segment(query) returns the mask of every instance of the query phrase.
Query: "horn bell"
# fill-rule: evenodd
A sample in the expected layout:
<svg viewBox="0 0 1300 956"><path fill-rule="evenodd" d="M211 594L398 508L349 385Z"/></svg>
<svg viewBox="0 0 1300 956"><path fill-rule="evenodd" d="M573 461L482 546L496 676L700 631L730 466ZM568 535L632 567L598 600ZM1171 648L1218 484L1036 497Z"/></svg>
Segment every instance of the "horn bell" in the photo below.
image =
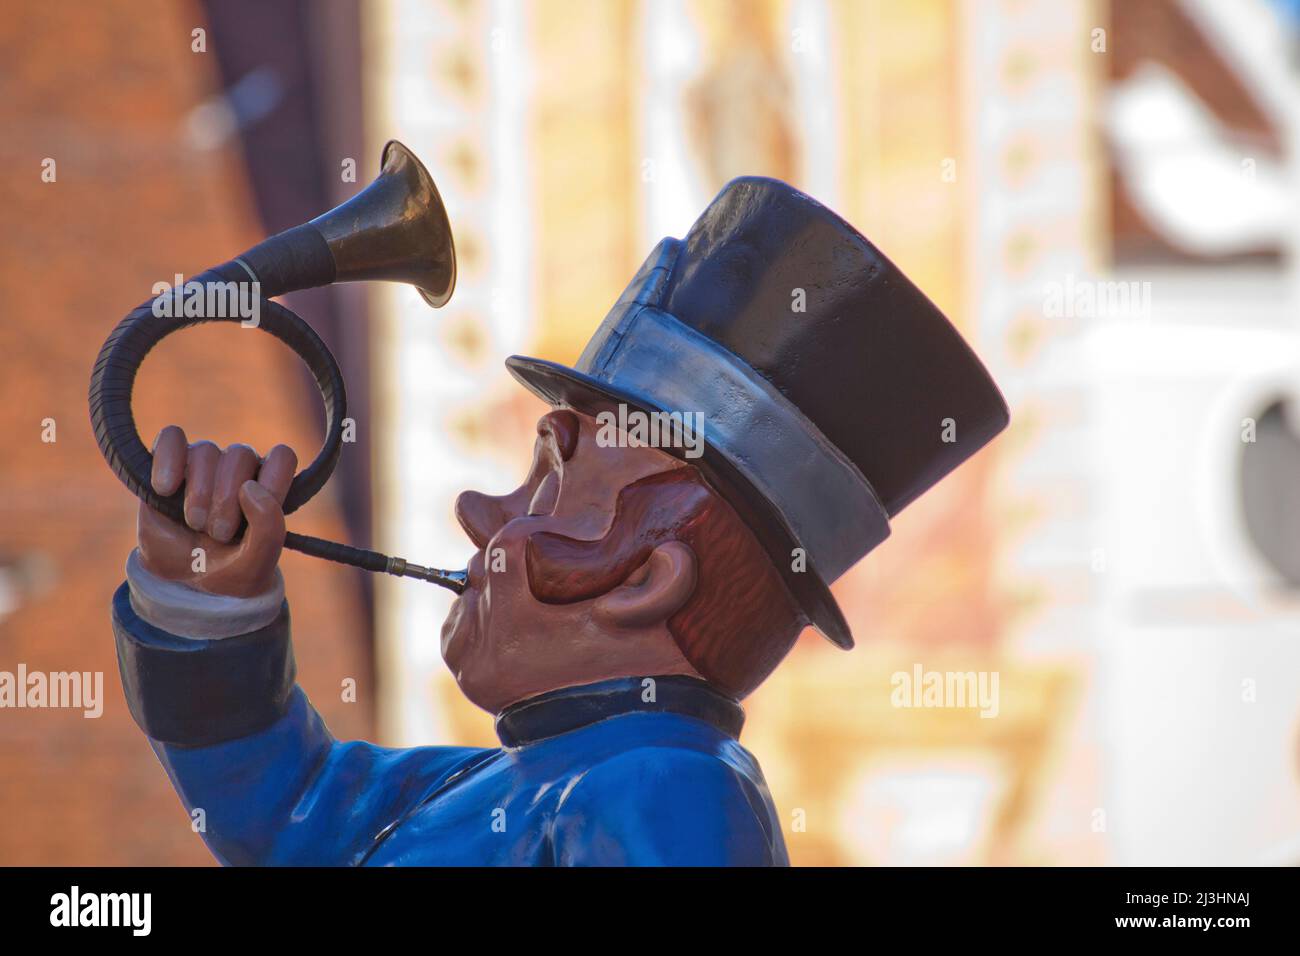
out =
<svg viewBox="0 0 1300 956"><path fill-rule="evenodd" d="M452 234L446 210L432 178L417 157L404 144L392 139L385 145L381 159L381 173L361 193L310 222L325 240L335 261L335 282L379 280L408 283L416 287L425 301L436 309L448 303L456 282L456 261Z"/></svg>

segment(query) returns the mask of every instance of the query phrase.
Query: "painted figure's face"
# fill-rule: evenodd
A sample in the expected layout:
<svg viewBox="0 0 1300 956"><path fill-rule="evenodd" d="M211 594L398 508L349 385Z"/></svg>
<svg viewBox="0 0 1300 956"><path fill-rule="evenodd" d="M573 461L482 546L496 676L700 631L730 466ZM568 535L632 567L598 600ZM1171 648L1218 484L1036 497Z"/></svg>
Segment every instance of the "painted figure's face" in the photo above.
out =
<svg viewBox="0 0 1300 956"><path fill-rule="evenodd" d="M610 529L620 491L641 478L684 466L666 453L650 447L621 447L596 441L599 428L594 418L559 409L539 419L532 467L524 483L509 495L491 496L466 490L456 502L456 516L477 549L468 565L468 587L453 605L442 628L442 655L465 695L478 706L495 713L511 703L552 689L624 675L627 662L623 651L636 654L645 674L690 672L670 639L657 643L624 618L603 613L600 600L544 604L530 590L526 560L526 541L542 531L586 541L600 539ZM622 629L626 640L615 641Z"/></svg>

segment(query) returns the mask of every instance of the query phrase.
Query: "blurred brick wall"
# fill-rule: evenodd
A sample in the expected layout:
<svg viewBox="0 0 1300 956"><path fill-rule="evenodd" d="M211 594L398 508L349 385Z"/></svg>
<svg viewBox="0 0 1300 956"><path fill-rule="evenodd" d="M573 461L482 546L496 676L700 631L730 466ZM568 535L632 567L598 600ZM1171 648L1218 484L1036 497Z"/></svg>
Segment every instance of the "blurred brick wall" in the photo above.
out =
<svg viewBox="0 0 1300 956"><path fill-rule="evenodd" d="M111 327L158 282L220 262L261 238L235 148L199 152L184 135L191 110L217 90L212 55L191 52L191 30L204 25L197 5L157 0L108 0L97 4L19 0L0 19L0 207L6 211L0 251L0 563L43 554L52 570L51 584L0 619L0 670L104 671L104 715L85 720L79 711L0 709L0 864L190 864L210 862L152 752L126 712L113 650L107 606L134 540L135 503L103 464L87 421L86 388L94 357ZM289 441L306 461L317 448L320 412L302 403L294 356L261 334L232 326L195 330L168 340L144 366L135 410L147 443L160 425L175 420L194 437L249 441L262 452L276 440ZM300 680L338 737L368 736L372 728L373 696L355 577L344 569L291 554L283 561L293 609ZM338 509L328 489L289 522L297 530L334 538L343 535ZM340 683L349 676L358 679L358 703L341 702ZM41 182L42 160L57 161L57 182ZM57 422L57 442L42 442L42 419Z"/></svg>

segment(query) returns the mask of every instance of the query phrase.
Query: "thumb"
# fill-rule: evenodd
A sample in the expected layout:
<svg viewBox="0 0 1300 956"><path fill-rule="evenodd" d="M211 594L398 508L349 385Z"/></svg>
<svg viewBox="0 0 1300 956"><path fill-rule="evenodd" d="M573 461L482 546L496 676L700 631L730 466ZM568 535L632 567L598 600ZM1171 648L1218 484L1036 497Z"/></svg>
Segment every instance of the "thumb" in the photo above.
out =
<svg viewBox="0 0 1300 956"><path fill-rule="evenodd" d="M285 517L279 503L271 492L255 480L247 480L241 487L239 493L239 503L248 523L248 527L239 548L237 560L247 574L256 580L263 580L270 577L278 561L286 533Z"/></svg>

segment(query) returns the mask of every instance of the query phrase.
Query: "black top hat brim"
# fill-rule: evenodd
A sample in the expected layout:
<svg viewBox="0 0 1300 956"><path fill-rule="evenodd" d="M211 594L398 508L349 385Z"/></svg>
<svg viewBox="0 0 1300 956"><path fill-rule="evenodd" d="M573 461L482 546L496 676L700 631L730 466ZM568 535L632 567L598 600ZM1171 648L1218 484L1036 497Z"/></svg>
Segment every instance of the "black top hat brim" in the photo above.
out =
<svg viewBox="0 0 1300 956"><path fill-rule="evenodd" d="M851 630L827 584L810 563L804 570L794 570L789 556L800 544L780 510L727 459L705 442L701 456L687 462L698 468L712 487L735 509L771 558L772 564L813 626L835 645L846 650L855 646ZM590 416L617 409L620 404L647 414L670 412L647 396L609 384L561 364L524 356L511 356L505 366L518 381L548 404L572 408ZM683 448L663 447L661 451L686 460Z"/></svg>

